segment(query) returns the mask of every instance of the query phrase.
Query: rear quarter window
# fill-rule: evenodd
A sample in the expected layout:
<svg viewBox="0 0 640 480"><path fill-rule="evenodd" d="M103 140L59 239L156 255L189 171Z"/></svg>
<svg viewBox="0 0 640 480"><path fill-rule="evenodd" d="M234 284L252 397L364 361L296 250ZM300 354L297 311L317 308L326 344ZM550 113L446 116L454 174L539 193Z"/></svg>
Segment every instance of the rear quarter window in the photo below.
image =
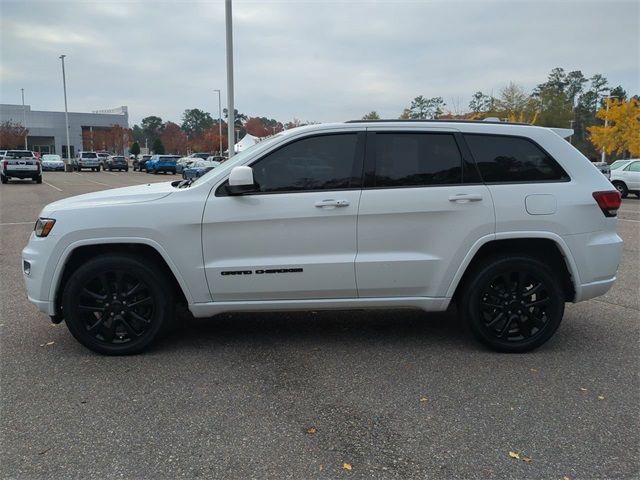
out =
<svg viewBox="0 0 640 480"><path fill-rule="evenodd" d="M465 134L464 138L476 162L484 183L495 183L537 182L568 181L570 177L555 160L532 140L521 137L479 134Z"/></svg>

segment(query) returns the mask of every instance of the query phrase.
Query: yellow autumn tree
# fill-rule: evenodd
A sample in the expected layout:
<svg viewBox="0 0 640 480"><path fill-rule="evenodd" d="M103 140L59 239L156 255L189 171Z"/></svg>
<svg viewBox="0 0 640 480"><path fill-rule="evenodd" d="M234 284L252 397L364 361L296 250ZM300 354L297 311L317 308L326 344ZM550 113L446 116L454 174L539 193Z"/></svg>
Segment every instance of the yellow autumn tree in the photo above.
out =
<svg viewBox="0 0 640 480"><path fill-rule="evenodd" d="M623 156L626 152L633 157L640 156L640 103L639 98L635 97L627 101L618 101L614 99L609 99L609 108L607 113L606 105L599 110L596 115L601 120L607 120L608 126L593 126L588 128L592 144L599 150L604 149L607 154L616 153Z"/></svg>

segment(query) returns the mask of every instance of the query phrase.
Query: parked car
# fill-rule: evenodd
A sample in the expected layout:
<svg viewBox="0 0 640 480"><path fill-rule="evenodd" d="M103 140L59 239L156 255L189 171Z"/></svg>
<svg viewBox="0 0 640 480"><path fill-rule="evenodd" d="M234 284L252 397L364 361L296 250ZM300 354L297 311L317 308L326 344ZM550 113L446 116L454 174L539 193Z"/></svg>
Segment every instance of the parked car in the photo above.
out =
<svg viewBox="0 0 640 480"><path fill-rule="evenodd" d="M127 159L123 156L119 156L113 155L115 156L110 156L106 159L104 169L111 171L116 170L120 171L124 170L126 173L128 170L128 163Z"/></svg>
<svg viewBox="0 0 640 480"><path fill-rule="evenodd" d="M99 160L100 166L104 171L105 168L105 163L107 159L111 154L109 152L105 152L104 151L100 152L96 152L97 155Z"/></svg>
<svg viewBox="0 0 640 480"><path fill-rule="evenodd" d="M145 166L146 172L149 173L157 174L161 172L164 173L169 173L176 174L176 162L180 157L176 155L154 155L146 162Z"/></svg>
<svg viewBox="0 0 640 480"><path fill-rule="evenodd" d="M196 152L198 153L193 153L187 156L179 158L176 164L176 172L181 173L186 168L190 167L195 161L201 160L205 160L212 155L210 153Z"/></svg>
<svg viewBox="0 0 640 480"><path fill-rule="evenodd" d="M608 180L610 177L610 172L611 170L609 164L606 162L593 162L593 164Z"/></svg>
<svg viewBox="0 0 640 480"><path fill-rule="evenodd" d="M634 159L620 159L622 160L617 160L613 162L610 166L610 170L616 170L623 167L632 161L634 161Z"/></svg>
<svg viewBox="0 0 640 480"><path fill-rule="evenodd" d="M72 159L72 169L77 171L81 171L83 169L90 169L93 171L100 171L101 168L100 159L96 152L88 151L80 151L77 156Z"/></svg>
<svg viewBox="0 0 640 480"><path fill-rule="evenodd" d="M145 166L147 161L150 159L152 155L149 155L145 154L136 159L133 160L132 165L134 171L141 171L145 170Z"/></svg>
<svg viewBox="0 0 640 480"><path fill-rule="evenodd" d="M621 194L622 198L626 198L629 193L633 193L640 198L640 159L631 159L611 172L611 182Z"/></svg>
<svg viewBox="0 0 640 480"><path fill-rule="evenodd" d="M217 161L203 160L198 160L189 167L182 171L182 179L192 179L197 178L203 175L211 170L221 164L221 163Z"/></svg>
<svg viewBox="0 0 640 480"><path fill-rule="evenodd" d="M195 181L162 182L91 193L54 202L43 209L21 258L29 300L58 323L63 320L76 339L91 350L112 355L137 353L149 346L172 318L176 302L184 302L195 317L211 317L222 312L384 308L417 308L426 311L445 311L452 302L478 341L498 351L526 352L549 341L561 323L566 302L579 302L605 294L614 284L623 244L616 232L620 193L555 129L517 124L478 122L360 122L311 126L281 132L243 151Z"/></svg>
<svg viewBox="0 0 640 480"><path fill-rule="evenodd" d="M42 169L40 161L36 159L33 152L28 150L6 150L3 155L0 166L0 182L6 185L11 178L25 179L28 178L38 183L42 183Z"/></svg>
<svg viewBox="0 0 640 480"><path fill-rule="evenodd" d="M60 155L54 154L46 154L42 156L41 163L43 171L64 171L65 169L64 161L62 159Z"/></svg>

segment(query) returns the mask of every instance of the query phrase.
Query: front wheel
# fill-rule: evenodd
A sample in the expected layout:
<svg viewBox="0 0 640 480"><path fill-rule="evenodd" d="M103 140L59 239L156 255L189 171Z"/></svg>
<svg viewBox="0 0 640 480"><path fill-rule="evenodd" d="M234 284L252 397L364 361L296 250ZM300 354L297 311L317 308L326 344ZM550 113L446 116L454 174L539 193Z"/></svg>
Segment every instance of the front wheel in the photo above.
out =
<svg viewBox="0 0 640 480"><path fill-rule="evenodd" d="M526 256L512 256L514 257L494 258L485 262L475 269L463 287L461 310L473 334L480 342L497 351L518 353L532 350L540 346L552 337L559 326L563 317L565 300L562 286L554 272L544 263L535 258Z"/></svg>
<svg viewBox="0 0 640 480"><path fill-rule="evenodd" d="M165 273L153 263L142 261L132 256L120 254L107 254L95 258L85 263L72 274L64 289L62 299L63 310L67 327L75 338L86 347L99 353L110 355L123 355L139 353L150 345L158 335L164 325L170 322L174 312L173 291Z"/></svg>
<svg viewBox="0 0 640 480"><path fill-rule="evenodd" d="M34 179L37 184L42 184L42 175L40 175Z"/></svg>
<svg viewBox="0 0 640 480"><path fill-rule="evenodd" d="M627 187L625 183L617 181L613 182L613 184L619 192L622 198L627 198L629 192Z"/></svg>

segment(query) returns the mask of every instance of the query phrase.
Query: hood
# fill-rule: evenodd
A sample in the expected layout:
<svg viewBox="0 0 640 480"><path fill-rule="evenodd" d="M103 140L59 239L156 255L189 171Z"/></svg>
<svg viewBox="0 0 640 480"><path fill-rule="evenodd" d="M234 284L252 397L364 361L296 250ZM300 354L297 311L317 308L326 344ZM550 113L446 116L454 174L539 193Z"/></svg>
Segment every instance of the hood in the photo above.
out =
<svg viewBox="0 0 640 480"><path fill-rule="evenodd" d="M162 182L105 190L71 197L60 200L47 205L44 209L49 212L68 208L126 204L148 202L160 199L176 191L170 182Z"/></svg>

